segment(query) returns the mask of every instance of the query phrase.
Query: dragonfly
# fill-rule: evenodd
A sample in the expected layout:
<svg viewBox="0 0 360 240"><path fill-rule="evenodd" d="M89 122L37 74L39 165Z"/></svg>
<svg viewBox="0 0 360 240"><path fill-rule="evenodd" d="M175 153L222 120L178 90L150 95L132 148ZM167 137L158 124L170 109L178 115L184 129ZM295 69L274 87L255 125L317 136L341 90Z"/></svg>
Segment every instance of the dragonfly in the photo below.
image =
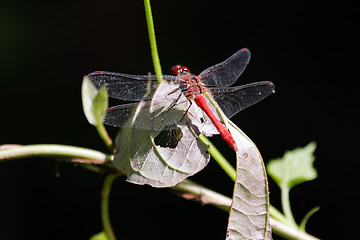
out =
<svg viewBox="0 0 360 240"><path fill-rule="evenodd" d="M237 80L243 72L250 60L250 51L244 47L224 61L219 63L204 70L199 75L195 75L190 72L189 68L179 65L174 66L171 71L171 75L165 75L161 76L153 75L139 75L127 74L103 71L96 71L89 74L89 78L98 89L105 84L110 97L126 101L135 102L111 107L106 111L105 124L116 127L123 127L133 109L137 106L136 102L144 100L150 102L157 88L159 76L165 81L176 84L176 88L168 94L178 92L179 97L174 100L170 101L168 109L170 109L179 102L180 97L184 97L190 103L188 107L183 109L183 118L176 120L180 123L188 111L195 105L200 108L205 113L216 128L226 143L234 150L238 150L235 140L223 123L209 106L206 97L210 97L214 99L226 116L230 118L242 110L262 100L274 92L275 88L274 84L269 81L257 82L244 85L231 87ZM176 128L176 123L172 125Z"/></svg>

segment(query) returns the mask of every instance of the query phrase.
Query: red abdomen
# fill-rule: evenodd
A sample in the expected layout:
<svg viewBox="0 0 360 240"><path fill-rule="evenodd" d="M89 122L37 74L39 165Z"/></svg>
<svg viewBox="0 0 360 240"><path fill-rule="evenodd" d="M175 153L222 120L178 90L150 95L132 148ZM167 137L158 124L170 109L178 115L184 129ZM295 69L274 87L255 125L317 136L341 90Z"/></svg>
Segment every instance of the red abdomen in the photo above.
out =
<svg viewBox="0 0 360 240"><path fill-rule="evenodd" d="M234 139L226 127L218 120L214 114L210 109L203 95L197 95L195 99L196 104L207 114L211 121L212 121L222 137L227 144L236 151L238 150L237 147L236 143Z"/></svg>

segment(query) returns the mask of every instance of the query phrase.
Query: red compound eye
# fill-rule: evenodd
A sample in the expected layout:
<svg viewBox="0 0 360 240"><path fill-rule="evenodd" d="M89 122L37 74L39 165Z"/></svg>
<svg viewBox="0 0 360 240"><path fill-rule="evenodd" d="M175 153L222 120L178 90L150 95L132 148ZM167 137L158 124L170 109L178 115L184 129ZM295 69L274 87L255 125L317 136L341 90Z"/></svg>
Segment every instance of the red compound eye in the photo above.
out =
<svg viewBox="0 0 360 240"><path fill-rule="evenodd" d="M185 72L190 72L189 68L185 67L186 66L177 65L175 66L171 69L171 74L175 76L182 72L187 71Z"/></svg>

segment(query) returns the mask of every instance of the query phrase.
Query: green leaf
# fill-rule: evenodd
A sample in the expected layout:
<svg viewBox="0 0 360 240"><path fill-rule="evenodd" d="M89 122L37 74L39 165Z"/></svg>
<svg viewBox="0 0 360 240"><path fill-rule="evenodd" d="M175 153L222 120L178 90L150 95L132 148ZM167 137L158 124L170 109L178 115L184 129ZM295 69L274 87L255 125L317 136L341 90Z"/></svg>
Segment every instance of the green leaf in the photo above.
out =
<svg viewBox="0 0 360 240"><path fill-rule="evenodd" d="M317 177L317 173L313 166L313 163L315 159L314 152L316 148L316 142L310 142L307 146L289 151L285 152L284 156L281 158L270 160L267 165L267 169L269 174L279 186L281 190L281 199L283 211L286 218L289 224L294 227L298 227L293 217L290 204L289 193L291 188L301 183L315 179Z"/></svg>
<svg viewBox="0 0 360 240"><path fill-rule="evenodd" d="M105 232L103 231L99 233L94 235L89 239L91 240L108 240L108 238Z"/></svg>
<svg viewBox="0 0 360 240"><path fill-rule="evenodd" d="M93 105L92 110L97 122L100 123L98 122L102 123L104 119L105 115L105 111L107 110L108 106L108 97L107 90L105 85L103 85L98 91L97 95L96 96L93 101Z"/></svg>
<svg viewBox="0 0 360 240"><path fill-rule="evenodd" d="M106 109L108 108L108 95L104 84L98 91L87 76L84 76L82 87L82 100L84 113L89 123L95 126L99 126L102 122L104 118Z"/></svg>
<svg viewBox="0 0 360 240"><path fill-rule="evenodd" d="M312 166L315 159L314 152L316 148L316 143L311 141L308 145L302 148L297 148L293 150L285 152L284 157L270 160L267 166L268 173L271 177L280 187L285 186L289 189L301 183L315 179L317 175L316 169Z"/></svg>

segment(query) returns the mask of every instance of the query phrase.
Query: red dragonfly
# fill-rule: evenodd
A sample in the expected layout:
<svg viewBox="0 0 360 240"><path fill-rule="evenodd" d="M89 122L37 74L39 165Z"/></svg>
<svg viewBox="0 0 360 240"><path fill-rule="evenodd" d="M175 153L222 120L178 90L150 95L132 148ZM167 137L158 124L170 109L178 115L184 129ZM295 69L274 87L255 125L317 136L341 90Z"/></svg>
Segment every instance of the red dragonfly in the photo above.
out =
<svg viewBox="0 0 360 240"><path fill-rule="evenodd" d="M185 96L190 103L190 106L184 110L184 117L192 105L192 101L195 101L196 105L201 108L210 119L228 145L236 151L238 150L235 142L232 136L228 130L224 125L215 115L209 107L204 95L213 97L221 108L225 115L230 118L240 111L260 101L274 92L275 87L273 83L267 81L248 84L240 86L228 87L236 82L246 67L250 59L250 50L243 48L224 61L206 69L197 76L190 73L188 67L177 65L172 68L172 75L163 75L161 79L177 84L178 88L170 93L179 91L179 96L176 100L169 104L169 109L176 104L181 96ZM150 100L154 93L158 84L157 80L160 76L152 75L136 75L101 71L97 71L87 75L98 89L105 84L110 97L126 101L133 101ZM132 103L128 104L118 105L108 109L104 123L111 126L122 127L127 120L137 103ZM178 122L183 121L180 118ZM172 126L176 127L176 123Z"/></svg>

